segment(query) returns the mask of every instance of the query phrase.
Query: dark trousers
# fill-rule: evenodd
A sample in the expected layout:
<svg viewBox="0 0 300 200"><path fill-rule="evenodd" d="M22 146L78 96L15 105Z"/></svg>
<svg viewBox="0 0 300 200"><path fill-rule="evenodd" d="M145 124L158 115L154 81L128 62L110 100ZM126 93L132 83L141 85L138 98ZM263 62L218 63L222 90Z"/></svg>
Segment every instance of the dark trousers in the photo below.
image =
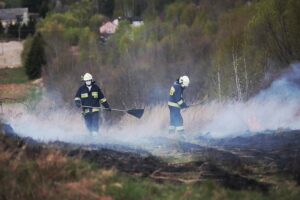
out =
<svg viewBox="0 0 300 200"><path fill-rule="evenodd" d="M180 108L176 108L176 107L169 106L170 114L170 125L169 129L171 130L182 131L184 130L183 124L183 120L182 116L180 112Z"/></svg>
<svg viewBox="0 0 300 200"><path fill-rule="evenodd" d="M99 112L90 112L85 114L84 113L84 118L87 129L91 132L95 131L98 132L99 128Z"/></svg>

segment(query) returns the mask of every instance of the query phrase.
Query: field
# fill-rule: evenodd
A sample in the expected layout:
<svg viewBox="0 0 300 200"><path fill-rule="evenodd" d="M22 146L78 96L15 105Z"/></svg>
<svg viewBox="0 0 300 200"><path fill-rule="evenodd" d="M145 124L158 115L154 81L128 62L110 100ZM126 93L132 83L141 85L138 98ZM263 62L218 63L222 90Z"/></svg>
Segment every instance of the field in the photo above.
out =
<svg viewBox="0 0 300 200"><path fill-rule="evenodd" d="M0 193L4 199L121 199L269 199L296 199L300 196L299 181L299 131L295 131L270 134L259 134L249 137L239 137L230 139L210 140L199 138L199 144L187 142L176 142L165 138L158 138L166 145L160 150L164 156L154 156L144 149L119 145L83 145L60 142L42 143L29 138L19 138L9 125L2 125L0 137L0 186ZM159 147L150 145L144 148L150 149ZM170 146L177 151L167 151Z"/></svg>
<svg viewBox="0 0 300 200"><path fill-rule="evenodd" d="M21 65L21 52L23 47L21 42L13 41L11 42L1 43L0 46L3 45L3 51L0 51L0 99L10 99L16 101L25 100L36 87L39 81L31 82L28 79L26 75L25 70Z"/></svg>
<svg viewBox="0 0 300 200"><path fill-rule="evenodd" d="M9 42L0 42L0 69L3 68L13 68L20 67L21 65L21 55L20 57L23 47L23 46L22 42L16 41L11 41Z"/></svg>

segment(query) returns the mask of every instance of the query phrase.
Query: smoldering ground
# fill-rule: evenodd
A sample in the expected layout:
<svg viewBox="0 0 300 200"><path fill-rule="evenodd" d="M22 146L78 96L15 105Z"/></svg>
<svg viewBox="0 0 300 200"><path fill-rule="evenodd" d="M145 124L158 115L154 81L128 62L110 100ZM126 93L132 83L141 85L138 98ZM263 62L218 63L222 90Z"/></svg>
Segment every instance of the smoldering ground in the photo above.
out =
<svg viewBox="0 0 300 200"><path fill-rule="evenodd" d="M196 138L201 135L208 135L214 138L220 138L240 135L253 134L257 132L263 132L267 130L275 131L279 129L300 129L300 64L293 64L289 70L272 83L270 87L262 91L252 98L245 102L218 102L214 101L187 109L182 112L185 123L187 139ZM101 133L96 137L89 137L79 110L67 108L63 106L57 107L55 102L49 95L45 95L39 103L32 109L20 104L4 105L4 118L15 130L20 136L29 137L43 141L53 141L58 140L73 143L86 144L91 143L98 144L107 143L132 145L146 148L147 145L154 141L153 138L169 137L168 133L169 111L165 104L150 107L146 107L144 116L140 120L128 115L124 115L120 121L112 125L102 124L101 129ZM105 112L104 115L111 115Z"/></svg>

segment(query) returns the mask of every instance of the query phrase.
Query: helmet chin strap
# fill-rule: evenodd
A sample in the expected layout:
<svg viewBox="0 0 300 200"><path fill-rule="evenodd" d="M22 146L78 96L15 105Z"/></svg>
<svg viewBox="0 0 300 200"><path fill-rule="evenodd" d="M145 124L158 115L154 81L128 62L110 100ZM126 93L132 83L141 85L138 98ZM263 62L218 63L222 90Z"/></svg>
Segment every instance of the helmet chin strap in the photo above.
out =
<svg viewBox="0 0 300 200"><path fill-rule="evenodd" d="M185 84L184 86L183 82L179 82L181 87L184 88L185 88Z"/></svg>
<svg viewBox="0 0 300 200"><path fill-rule="evenodd" d="M91 86L92 82L92 80L88 80L90 81L85 81L85 83L87 86Z"/></svg>

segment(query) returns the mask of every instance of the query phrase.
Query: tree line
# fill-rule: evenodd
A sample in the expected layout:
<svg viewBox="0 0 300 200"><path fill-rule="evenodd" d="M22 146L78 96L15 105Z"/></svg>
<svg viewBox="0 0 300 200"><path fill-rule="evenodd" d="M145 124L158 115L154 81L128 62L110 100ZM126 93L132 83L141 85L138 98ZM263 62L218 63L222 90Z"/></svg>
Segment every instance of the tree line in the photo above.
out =
<svg viewBox="0 0 300 200"><path fill-rule="evenodd" d="M60 6L68 6L67 10L60 9L52 11L37 27L45 42L45 64L42 72L44 80L49 91L55 90L62 94L64 100L70 102L74 92L79 85L80 75L87 71L91 72L101 84L106 94L113 104L131 107L140 104L154 104L166 101L170 84L180 75L185 74L191 77L191 86L187 92L190 100L196 100L207 94L213 99L223 100L234 99L238 101L246 100L271 82L278 72L299 59L300 40L298 34L300 29L299 18L300 1L294 0L237 0L215 1L207 0L188 0L184 1L172 0L160 1L156 0L142 1L144 0L104 1L83 0ZM119 16L126 18L135 17L141 17L144 21L144 26L134 27L126 20L121 21L116 33L109 37L105 44L100 42L98 28L104 22Z"/></svg>

